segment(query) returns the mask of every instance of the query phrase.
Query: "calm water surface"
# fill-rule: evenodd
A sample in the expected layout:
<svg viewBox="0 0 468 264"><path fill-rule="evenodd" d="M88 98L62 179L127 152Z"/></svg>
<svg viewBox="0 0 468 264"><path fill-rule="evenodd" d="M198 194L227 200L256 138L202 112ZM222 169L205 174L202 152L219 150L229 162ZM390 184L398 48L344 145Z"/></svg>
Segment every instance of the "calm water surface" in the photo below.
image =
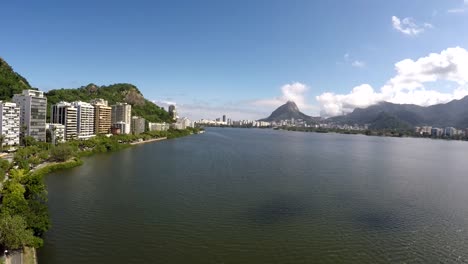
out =
<svg viewBox="0 0 468 264"><path fill-rule="evenodd" d="M83 166L46 177L49 194L49 204L53 226L45 238L45 245L39 252L39 264L73 263L353 263L468 263L468 143L463 142L402 138L390 138L248 129L208 129L205 134L143 145L112 154L100 155L87 159Z"/></svg>

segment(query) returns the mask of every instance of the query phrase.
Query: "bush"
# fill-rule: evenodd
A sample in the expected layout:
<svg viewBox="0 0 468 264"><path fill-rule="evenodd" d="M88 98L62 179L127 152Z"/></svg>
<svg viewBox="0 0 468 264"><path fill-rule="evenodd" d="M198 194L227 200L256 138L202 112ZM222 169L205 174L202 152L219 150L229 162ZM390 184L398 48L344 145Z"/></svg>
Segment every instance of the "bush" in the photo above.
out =
<svg viewBox="0 0 468 264"><path fill-rule="evenodd" d="M73 148L70 145L66 144L59 144L51 149L50 152L50 156L51 160L61 162L69 160L74 154Z"/></svg>

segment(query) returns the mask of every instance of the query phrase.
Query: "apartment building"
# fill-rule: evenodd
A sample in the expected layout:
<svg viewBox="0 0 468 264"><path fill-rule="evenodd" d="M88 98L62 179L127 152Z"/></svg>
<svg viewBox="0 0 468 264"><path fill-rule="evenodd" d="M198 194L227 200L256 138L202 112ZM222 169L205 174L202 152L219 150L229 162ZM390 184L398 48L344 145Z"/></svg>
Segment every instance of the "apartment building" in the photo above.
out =
<svg viewBox="0 0 468 264"><path fill-rule="evenodd" d="M121 122L125 123L125 130L120 131L123 134L130 134L131 130L131 117L132 109L131 105L130 105L126 103L118 103L112 106L111 115L111 121L112 125L119 123L119 126L121 126Z"/></svg>
<svg viewBox="0 0 468 264"><path fill-rule="evenodd" d="M20 109L20 126L25 128L24 135L32 137L39 141L46 142L46 125L47 103L47 99L44 95L44 92L35 90L23 90L22 94L15 94L13 97L13 101Z"/></svg>
<svg viewBox="0 0 468 264"><path fill-rule="evenodd" d="M77 139L78 135L76 134L78 133L77 108L70 103L66 102L61 102L51 107L51 118L50 122L54 124L61 124L65 126L64 137L65 140Z"/></svg>
<svg viewBox="0 0 468 264"><path fill-rule="evenodd" d="M94 133L97 134L106 134L110 133L112 122L112 107L108 106L108 102L106 100L100 99L95 99L91 101L91 105L95 106L94 107Z"/></svg>
<svg viewBox="0 0 468 264"><path fill-rule="evenodd" d="M77 101L71 103L77 110L77 139L88 139L95 136L94 129L94 123L95 119L94 112L94 106L85 102Z"/></svg>
<svg viewBox="0 0 468 264"><path fill-rule="evenodd" d="M0 133L3 137L3 146L11 146L20 144L20 109L15 103L5 102L0 102Z"/></svg>

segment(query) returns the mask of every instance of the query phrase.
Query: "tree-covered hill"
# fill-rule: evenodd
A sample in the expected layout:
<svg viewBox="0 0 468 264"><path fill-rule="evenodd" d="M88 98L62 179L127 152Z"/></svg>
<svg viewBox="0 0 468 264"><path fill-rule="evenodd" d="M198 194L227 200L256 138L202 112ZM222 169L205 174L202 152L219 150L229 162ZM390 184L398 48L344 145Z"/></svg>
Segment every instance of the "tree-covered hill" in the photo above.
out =
<svg viewBox="0 0 468 264"><path fill-rule="evenodd" d="M13 96L13 94L20 93L25 89L31 89L30 85L26 79L14 71L10 65L4 60L0 56L0 100L10 100Z"/></svg>
<svg viewBox="0 0 468 264"><path fill-rule="evenodd" d="M147 101L135 85L123 83L106 86L98 86L94 84L89 84L89 85L74 89L63 89L51 90L46 93L48 100L48 113L50 110L50 106L64 100L68 102L77 101L81 101L88 102L93 99L100 98L107 100L110 105L120 102L125 102L132 105L132 115L140 116L151 122L171 122L171 119L167 111L148 100Z"/></svg>
<svg viewBox="0 0 468 264"><path fill-rule="evenodd" d="M131 84L122 83L105 86L99 86L92 84L74 89L63 89L51 90L45 93L48 99L48 121L50 114L50 106L61 101L73 102L71 101L81 101L88 102L93 99L100 98L107 100L110 105L120 102L125 102L132 105L132 115L140 116L151 122L171 122L171 119L167 111L148 100L146 100L137 87ZM25 78L15 72L11 66L4 60L0 57L0 100L10 101L14 94L19 94L25 89L33 89Z"/></svg>

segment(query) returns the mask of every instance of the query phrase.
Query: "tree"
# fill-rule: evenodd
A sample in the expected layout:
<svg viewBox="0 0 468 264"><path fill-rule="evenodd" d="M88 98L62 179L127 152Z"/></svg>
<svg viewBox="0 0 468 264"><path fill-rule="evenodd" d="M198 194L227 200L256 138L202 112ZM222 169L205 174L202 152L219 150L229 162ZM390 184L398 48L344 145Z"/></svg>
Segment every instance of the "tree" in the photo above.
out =
<svg viewBox="0 0 468 264"><path fill-rule="evenodd" d="M22 217L17 215L11 216L7 214L0 216L0 244L9 249L18 249L27 246L39 247L42 243L41 239L34 236L32 230L28 229L25 221Z"/></svg>
<svg viewBox="0 0 468 264"><path fill-rule="evenodd" d="M37 142L35 138L30 136L25 136L23 140L24 147L25 146L33 146Z"/></svg>
<svg viewBox="0 0 468 264"><path fill-rule="evenodd" d="M5 135L0 135L0 151L3 152L3 147L5 139Z"/></svg>
<svg viewBox="0 0 468 264"><path fill-rule="evenodd" d="M69 160L72 156L73 157L74 152L72 147L70 145L66 144L58 144L58 145L52 148L50 152L51 159L57 161L61 162Z"/></svg>

